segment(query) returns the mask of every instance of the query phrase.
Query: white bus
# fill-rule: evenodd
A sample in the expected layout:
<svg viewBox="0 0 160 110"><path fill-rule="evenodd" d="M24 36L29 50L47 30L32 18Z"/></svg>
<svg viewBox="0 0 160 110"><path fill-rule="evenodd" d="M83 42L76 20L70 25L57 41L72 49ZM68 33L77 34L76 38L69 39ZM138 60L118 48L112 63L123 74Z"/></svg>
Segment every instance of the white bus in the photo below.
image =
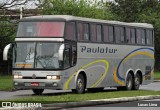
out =
<svg viewBox="0 0 160 110"><path fill-rule="evenodd" d="M78 17L66 15L46 15L40 16L27 17L20 20L15 42L6 46L4 50L4 60L7 60L8 49L11 47L13 48L13 69L12 73L14 77L13 82L14 87L18 89L32 89L35 94L42 94L44 89L65 90L72 90L77 93L84 93L86 89L97 88L102 89L106 87L115 87L119 90L120 89L133 90L138 90L141 84L148 84L153 80L154 60L153 26L151 24L143 23L128 23L116 21L111 21L87 18Z"/></svg>

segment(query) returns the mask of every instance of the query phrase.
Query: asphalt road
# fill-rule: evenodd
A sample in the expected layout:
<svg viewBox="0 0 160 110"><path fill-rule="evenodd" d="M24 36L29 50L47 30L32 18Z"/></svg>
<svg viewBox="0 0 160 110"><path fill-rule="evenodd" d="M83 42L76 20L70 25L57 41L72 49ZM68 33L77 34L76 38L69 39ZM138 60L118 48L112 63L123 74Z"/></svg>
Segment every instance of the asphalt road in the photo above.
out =
<svg viewBox="0 0 160 110"><path fill-rule="evenodd" d="M10 99L18 97L23 97L32 96L34 95L32 91L33 90L19 90L17 91L9 91L11 92L7 91L0 91L0 100ZM155 82L153 83L152 83L148 85L144 85L139 88L142 90L149 90L160 91L160 82ZM45 90L43 94L44 95L48 96L52 96L60 94L70 93L72 91L57 90ZM109 89L111 88L107 88L106 91ZM112 88L113 90L115 89L113 88Z"/></svg>
<svg viewBox="0 0 160 110"><path fill-rule="evenodd" d="M156 99L152 100L142 101L133 102L117 103L113 104L99 105L88 107L80 107L74 108L62 109L65 110L160 110L160 105L160 99ZM138 105L143 104L141 103L146 104L149 106L147 107L141 107ZM151 107L151 105L153 106L153 104L157 104L157 106L159 106L159 107L155 107Z"/></svg>

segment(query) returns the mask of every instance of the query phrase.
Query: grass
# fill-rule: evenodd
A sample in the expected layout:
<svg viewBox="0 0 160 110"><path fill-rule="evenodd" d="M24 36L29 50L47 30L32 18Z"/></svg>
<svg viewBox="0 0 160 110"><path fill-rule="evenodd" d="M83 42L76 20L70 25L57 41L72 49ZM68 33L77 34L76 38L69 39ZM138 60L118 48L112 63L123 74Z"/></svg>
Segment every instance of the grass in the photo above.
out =
<svg viewBox="0 0 160 110"><path fill-rule="evenodd" d="M88 100L105 99L113 98L126 97L142 96L151 95L160 95L160 91L147 91L143 90L133 91L119 91L116 90L112 91L107 91L95 93L76 94L70 94L68 93L56 95L51 94L51 95L34 96L30 96L24 97L8 100L5 101L24 101L33 102L50 103L54 103L58 101L59 102L70 102L83 101Z"/></svg>
<svg viewBox="0 0 160 110"><path fill-rule="evenodd" d="M12 76L0 76L0 90L12 90L13 87L12 82Z"/></svg>
<svg viewBox="0 0 160 110"><path fill-rule="evenodd" d="M160 72L155 72L154 75L154 79L156 80L160 80Z"/></svg>

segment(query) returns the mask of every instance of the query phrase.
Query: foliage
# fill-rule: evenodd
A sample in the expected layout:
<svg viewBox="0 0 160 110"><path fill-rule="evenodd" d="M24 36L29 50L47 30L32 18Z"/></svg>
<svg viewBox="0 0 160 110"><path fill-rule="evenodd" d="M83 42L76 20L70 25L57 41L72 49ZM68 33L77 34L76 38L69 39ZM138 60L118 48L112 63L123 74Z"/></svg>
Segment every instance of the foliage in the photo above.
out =
<svg viewBox="0 0 160 110"><path fill-rule="evenodd" d="M111 5L110 10L111 8L111 12L115 14L116 18L114 19L126 22L143 22L153 24L154 28L155 36L154 42L155 40L155 62L156 60L155 66L155 70L160 70L160 54L159 50L160 46L160 27L160 1L158 0L115 0L115 3L110 3Z"/></svg>
<svg viewBox="0 0 160 110"><path fill-rule="evenodd" d="M70 15L84 17L92 18L105 19L112 19L112 14L109 10L105 5L103 2L99 2L92 0L78 0L80 1L74 0L47 0L49 1L42 4L43 9L42 10L42 14L53 15Z"/></svg>

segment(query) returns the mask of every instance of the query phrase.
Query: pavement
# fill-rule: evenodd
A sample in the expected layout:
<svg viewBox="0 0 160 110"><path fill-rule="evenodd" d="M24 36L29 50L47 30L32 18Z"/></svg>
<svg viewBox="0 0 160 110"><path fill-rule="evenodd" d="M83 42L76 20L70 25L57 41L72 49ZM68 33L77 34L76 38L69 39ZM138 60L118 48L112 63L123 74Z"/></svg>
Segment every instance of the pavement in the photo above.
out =
<svg viewBox="0 0 160 110"><path fill-rule="evenodd" d="M42 104L42 107L28 108L16 108L18 107L14 108L0 108L0 110L54 110L68 108L78 107L91 106L106 104L120 103L125 102L137 101L144 100L159 99L160 99L160 95L147 95L149 96L144 96L128 97L114 98L110 99L106 99L92 100L77 102L68 102L62 103L46 104ZM158 82L160 82L159 80Z"/></svg>

